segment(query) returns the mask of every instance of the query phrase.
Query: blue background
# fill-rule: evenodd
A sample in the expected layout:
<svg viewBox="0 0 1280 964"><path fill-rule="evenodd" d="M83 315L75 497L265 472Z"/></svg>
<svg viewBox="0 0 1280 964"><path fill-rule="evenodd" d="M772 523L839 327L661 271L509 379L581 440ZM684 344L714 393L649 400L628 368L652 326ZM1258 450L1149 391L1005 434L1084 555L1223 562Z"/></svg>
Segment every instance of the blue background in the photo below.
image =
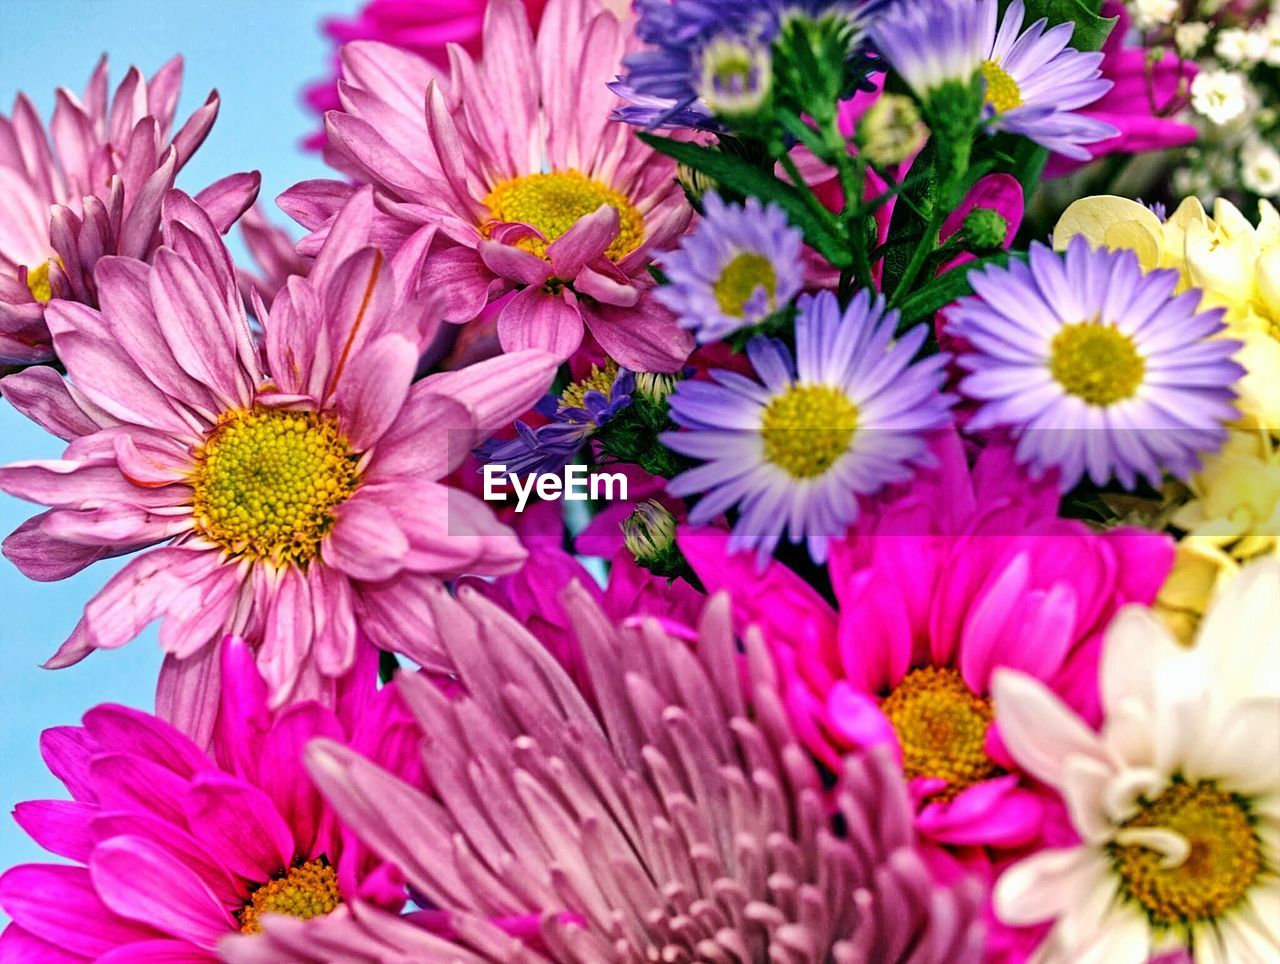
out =
<svg viewBox="0 0 1280 964"><path fill-rule="evenodd" d="M100 54L110 54L112 86L132 63L149 75L175 52L185 55L186 73L179 119L203 102L211 87L221 94L220 114L209 138L180 175L178 185L193 192L229 172L256 169L263 173L262 199L269 201L295 181L325 175L323 163L299 150L298 140L316 124L299 103L299 88L326 71L330 48L318 32L320 18L353 10L353 0L0 0L0 111L8 114L16 91L26 91L47 121L55 87L66 86L80 92ZM112 701L151 709L160 657L153 630L122 649L96 653L72 668L51 672L40 668L74 626L85 603L119 567L120 561L100 563L71 579L50 585L28 581L6 560L0 559L0 870L35 859L48 859L7 816L16 801L65 796L62 786L48 774L38 754L38 734L47 726L74 723L95 703ZM0 465L22 459L58 457L63 446L0 402ZM0 534L6 534L38 509L0 493Z"/></svg>

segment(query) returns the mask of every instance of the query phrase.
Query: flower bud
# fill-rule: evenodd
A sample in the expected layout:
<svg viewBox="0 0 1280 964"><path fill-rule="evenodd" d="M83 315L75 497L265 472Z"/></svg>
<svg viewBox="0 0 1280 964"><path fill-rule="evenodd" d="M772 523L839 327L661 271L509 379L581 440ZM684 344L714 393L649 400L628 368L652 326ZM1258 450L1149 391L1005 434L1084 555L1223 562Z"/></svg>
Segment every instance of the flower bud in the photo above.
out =
<svg viewBox="0 0 1280 964"><path fill-rule="evenodd" d="M715 115L729 120L752 117L760 112L768 100L772 85L772 57L769 46L747 38L719 36L712 39L702 50L696 87L701 98Z"/></svg>
<svg viewBox="0 0 1280 964"><path fill-rule="evenodd" d="M886 93L876 100L860 121L857 140L865 157L876 166L885 167L904 162L922 147L929 133L912 98L901 95Z"/></svg>
<svg viewBox="0 0 1280 964"><path fill-rule="evenodd" d="M636 374L636 394L646 401L656 405L665 403L667 396L674 390L679 380L676 375L667 373L640 372Z"/></svg>
<svg viewBox="0 0 1280 964"><path fill-rule="evenodd" d="M998 250L1003 246L1008 230L1008 222L1003 216L993 209L975 206L966 216L963 223L964 236L971 250L980 251Z"/></svg>
<svg viewBox="0 0 1280 964"><path fill-rule="evenodd" d="M679 552L675 545L676 521L674 515L657 501L649 500L640 504L622 524L625 546L639 564L658 574L674 574L663 571L674 562L678 571L680 561Z"/></svg>

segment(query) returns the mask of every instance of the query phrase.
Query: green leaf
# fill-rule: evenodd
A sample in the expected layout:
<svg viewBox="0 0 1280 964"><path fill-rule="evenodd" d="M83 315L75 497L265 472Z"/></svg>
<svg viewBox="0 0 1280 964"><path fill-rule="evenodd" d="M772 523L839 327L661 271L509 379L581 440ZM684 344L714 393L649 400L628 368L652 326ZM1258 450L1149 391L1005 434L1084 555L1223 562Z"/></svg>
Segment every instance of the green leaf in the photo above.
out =
<svg viewBox="0 0 1280 964"><path fill-rule="evenodd" d="M812 196L806 197L801 191L745 159L703 146L642 132L637 135L651 147L743 194L757 197L766 202L774 201L786 212L791 223L801 229L807 242L838 269L850 265L850 254L840 232L834 215L822 208Z"/></svg>
<svg viewBox="0 0 1280 964"><path fill-rule="evenodd" d="M1105 18L1098 15L1097 11L1099 4L1090 0L1027 0L1026 6L1027 10L1026 22L1030 23L1042 17L1048 18L1050 26L1065 22L1073 22L1076 26L1069 45L1079 51L1095 51L1101 48L1116 22L1117 18Z"/></svg>
<svg viewBox="0 0 1280 964"><path fill-rule="evenodd" d="M990 264L1004 265L1010 256L1004 251L966 263L955 268L919 287L904 299L899 306L901 317L900 330L917 321L927 317L959 298L973 292L967 280L970 272Z"/></svg>

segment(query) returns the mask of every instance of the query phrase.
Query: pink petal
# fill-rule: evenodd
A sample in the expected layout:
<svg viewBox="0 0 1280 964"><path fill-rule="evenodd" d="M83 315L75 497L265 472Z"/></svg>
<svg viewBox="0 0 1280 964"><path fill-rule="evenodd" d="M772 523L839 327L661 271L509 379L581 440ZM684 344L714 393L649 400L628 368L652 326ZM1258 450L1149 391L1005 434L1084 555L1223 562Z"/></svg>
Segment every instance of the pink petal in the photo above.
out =
<svg viewBox="0 0 1280 964"><path fill-rule="evenodd" d="M259 789L228 775L210 771L197 777L185 801L186 816L192 833L226 869L250 882L265 883L289 866L296 855L292 832L268 796Z"/></svg>
<svg viewBox="0 0 1280 964"><path fill-rule="evenodd" d="M527 287L515 295L504 307L498 320L498 334L504 351L511 352L527 349L536 349L549 353L559 359L566 359L580 346L583 335L583 321L582 312L576 298L567 288L553 295L539 287Z"/></svg>
<svg viewBox="0 0 1280 964"><path fill-rule="evenodd" d="M23 929L65 951L92 959L120 944L153 936L155 932L150 929L116 917L101 900L101 892L91 880L89 871L81 867L28 864L15 867L0 877L0 905Z"/></svg>
<svg viewBox="0 0 1280 964"><path fill-rule="evenodd" d="M551 276L551 267L545 260L510 243L502 243L491 240L480 241L477 249L482 261L494 274L520 284L538 286L542 285Z"/></svg>
<svg viewBox="0 0 1280 964"><path fill-rule="evenodd" d="M435 393L456 399L470 410L481 438L510 423L515 418L529 411L550 388L559 362L559 357L553 353L537 350L509 351L505 354L470 365L457 371L429 375L414 392Z"/></svg>
<svg viewBox="0 0 1280 964"><path fill-rule="evenodd" d="M408 541L391 511L373 499L358 495L334 510L337 520L330 535L322 545L322 555L325 562L339 571L357 579L375 581L388 578L400 570L409 548Z"/></svg>
<svg viewBox="0 0 1280 964"><path fill-rule="evenodd" d="M255 171L229 175L214 182L194 196L194 201L204 209L219 232L225 234L236 221L252 206L258 195L261 183L261 175Z"/></svg>
<svg viewBox="0 0 1280 964"><path fill-rule="evenodd" d="M635 308L621 308L599 303L582 312L587 326L606 353L621 365L636 371L671 372L680 370L694 347L692 336L679 326L674 316L647 293Z"/></svg>
<svg viewBox="0 0 1280 964"><path fill-rule="evenodd" d="M142 922L161 931L190 941L200 947L211 950L222 936L239 929L233 917L219 904L207 885L181 863L145 838L118 837L96 847L90 863L90 871L95 886L107 907L121 916Z"/></svg>
<svg viewBox="0 0 1280 964"><path fill-rule="evenodd" d="M556 277L569 281L576 279L580 271L589 263L601 257L617 237L620 229L618 209L605 203L593 213L581 218L561 236L547 246L547 257L551 261Z"/></svg>
<svg viewBox="0 0 1280 964"><path fill-rule="evenodd" d="M13 811L14 820L39 846L52 853L80 863L87 861L94 841L89 829L91 818L99 812L95 804L61 800L37 800L17 803Z"/></svg>

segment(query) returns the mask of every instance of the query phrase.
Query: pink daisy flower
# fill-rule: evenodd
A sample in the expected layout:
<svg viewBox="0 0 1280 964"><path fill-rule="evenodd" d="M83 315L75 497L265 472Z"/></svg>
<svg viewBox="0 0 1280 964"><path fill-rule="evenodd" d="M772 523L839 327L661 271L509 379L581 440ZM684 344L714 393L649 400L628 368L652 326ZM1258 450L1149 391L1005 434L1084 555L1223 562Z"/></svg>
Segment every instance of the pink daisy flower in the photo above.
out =
<svg viewBox="0 0 1280 964"><path fill-rule="evenodd" d="M811 750L833 769L849 753L880 744L892 747L912 788L918 833L932 843L935 872L948 879L963 865L992 879L995 867L1059 832L1050 798L1003 750L991 700L991 676L1000 667L1017 669L1045 682L1067 703L1092 719L1099 713L1096 682L1101 633L1123 604L1152 602L1172 563L1172 543L1162 535L1126 529L1097 534L1080 522L1057 518L1058 494L1053 479L1032 484L1016 466L1008 446L990 445L969 470L957 435L948 432L933 445L940 466L883 500L861 528L833 548L829 567L837 606L834 611L813 589L777 562L761 577L725 552L725 535L684 533L679 544L709 591L730 590L741 621L760 625L780 669L783 697L796 728Z"/></svg>
<svg viewBox="0 0 1280 964"><path fill-rule="evenodd" d="M27 95L18 94L11 117L0 116L0 284L0 368L46 362L55 357L44 314L50 299L65 299L96 306L99 298L92 271L99 258L109 254L148 260L157 247L162 197L173 186L175 176L204 140L216 117L220 101L214 91L174 134L172 130L184 64L175 56L148 80L134 67L109 97L106 57L98 64L82 97L60 88L48 132ZM255 199L259 186L258 173L242 173L220 179L195 197L223 233Z"/></svg>
<svg viewBox="0 0 1280 964"><path fill-rule="evenodd" d="M353 17L325 19L322 32L338 46L357 40L377 40L411 52L439 66L448 66L448 45L458 44L473 55L479 52L486 0L368 0ZM321 116L328 111L341 109L338 84L341 61L335 49L332 75L307 86L304 96L305 103ZM544 0L523 0L535 26L544 5ZM326 145L325 133L321 130L310 136L305 143L308 148L319 149Z"/></svg>
<svg viewBox="0 0 1280 964"><path fill-rule="evenodd" d="M436 304L401 285L416 254L407 246L391 261L368 242L373 206L367 190L354 197L305 279L293 278L270 310L255 305L266 335L260 352L251 335L230 259L205 212L178 191L166 197L165 243L150 266L127 258L104 258L97 270L103 309L57 301L48 312L56 350L68 369L69 385L46 368L28 370L0 382L10 403L71 443L61 460L16 463L0 470L3 491L51 507L9 536L3 550L31 579L60 580L101 558L149 548L124 567L88 605L83 619L47 666L69 666L97 648L120 647L156 618L166 653L157 702L163 715L193 734L208 735L207 698L217 690L213 641L231 631L252 643L275 704L305 698L327 700L367 640L430 664L437 652L421 595L424 585L467 572L488 575L513 571L526 557L517 539L479 499L439 483L482 436L530 406L549 387L556 361L542 352L523 352L413 382L421 351L438 324Z"/></svg>
<svg viewBox="0 0 1280 964"><path fill-rule="evenodd" d="M379 236L405 240L435 230L435 247L423 270L423 283L444 293L446 319L460 324L476 318L488 302L510 293L496 320L502 350L543 349L565 359L579 347L587 330L622 366L642 372L678 369L693 347L690 337L652 296L654 282L647 269L655 253L670 247L692 216L674 177L674 164L642 144L626 126L609 120L616 99L605 85L618 71L628 32L618 18L592 0L550 0L536 37L519 0L494 0L487 11L481 61L457 50L449 77L413 54L376 42L354 42L343 48L342 109L326 115L332 162L377 190ZM305 254L321 243L337 211L354 188L339 182L311 181L293 187L280 198L281 206L314 233L299 247Z"/></svg>
<svg viewBox="0 0 1280 964"><path fill-rule="evenodd" d="M40 743L48 768L65 784L73 799L18 803L14 818L39 845L71 863L18 865L0 877L0 904L13 920L0 937L0 960L60 964L89 961L216 962L216 945L227 935L260 933L264 914L281 914L310 921L351 900L397 912L407 897L401 874L362 845L322 799L302 766L300 748L312 737L325 737L357 750L415 785L423 778L415 759L419 734L393 686L377 691L372 684L345 692L339 713L309 702L275 714L266 707L266 690L248 648L230 639L220 648L224 679L212 757L172 726L142 711L115 705L100 705L84 715L83 726L46 729Z"/></svg>

